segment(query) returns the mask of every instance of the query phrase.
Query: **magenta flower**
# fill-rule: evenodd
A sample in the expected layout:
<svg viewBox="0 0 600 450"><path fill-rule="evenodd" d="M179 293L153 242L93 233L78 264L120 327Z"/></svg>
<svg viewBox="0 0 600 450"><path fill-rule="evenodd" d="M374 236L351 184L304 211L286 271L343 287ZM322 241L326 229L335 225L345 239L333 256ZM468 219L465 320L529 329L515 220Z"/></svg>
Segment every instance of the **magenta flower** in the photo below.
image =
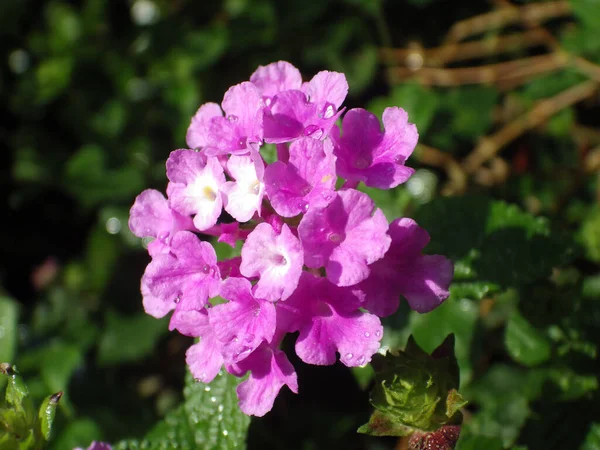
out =
<svg viewBox="0 0 600 450"><path fill-rule="evenodd" d="M280 61L266 66L259 66L255 72L251 75L250 80L257 88L260 93L266 100L267 107L270 104L271 98L280 92L288 90L300 90L302 85L302 80L301 75L298 69L288 62L284 61Z"/></svg>
<svg viewBox="0 0 600 450"><path fill-rule="evenodd" d="M307 138L303 138L291 143L289 150L289 158L287 164L280 161L270 164L265 171L265 181L266 191L273 207L278 214L284 217L292 217L307 211L309 207L323 207L333 198L337 178L335 171L335 159L333 155L331 141L327 140L323 141Z"/></svg>
<svg viewBox="0 0 600 450"><path fill-rule="evenodd" d="M237 393L240 400L240 408L246 414L261 417L271 410L276 397L283 386L287 385L293 393L298 393L297 374L283 351L274 349L263 343L249 356L231 368L231 372L238 376L243 376L245 372L251 371L249 378L238 386Z"/></svg>
<svg viewBox="0 0 600 450"><path fill-rule="evenodd" d="M440 305L449 295L448 289L453 276L453 263L445 257L440 255L422 255L421 252L430 240L428 233L424 229L420 228L414 220L407 218L400 218L395 220L390 224L389 231L392 241L390 248L384 258L374 263L371 267L371 276L355 287L356 292L364 299L364 307L373 313L381 317L387 316L395 312L399 305L399 295L404 296L413 310L422 313L430 311Z"/></svg>
<svg viewBox="0 0 600 450"><path fill-rule="evenodd" d="M257 174L255 162L248 156L231 156L227 164L227 169L229 173L235 180L226 182L220 187L224 197L226 211L239 222L248 222L256 212L260 217L262 199L263 199L265 189Z"/></svg>
<svg viewBox="0 0 600 450"><path fill-rule="evenodd" d="M288 300L277 304L278 322L281 321L289 332L300 331L295 348L298 355L304 362L317 365L326 365L335 364L337 351L340 355L340 361L349 367L360 366L369 362L373 354L378 350L383 331L379 318L374 315L360 311L361 301L350 289L333 285L325 278L317 277L304 271L297 289Z"/></svg>
<svg viewBox="0 0 600 450"><path fill-rule="evenodd" d="M343 118L342 127L343 133L341 138L337 129L332 131L332 138L335 144L334 151L337 157L337 170L339 175L349 181L357 183L361 181L368 186L384 189L390 189L406 181L414 173L413 169L405 166L406 159L411 155L417 143L418 135L415 125L408 123L408 115L402 108L385 108L383 115L383 122L386 132L381 132L379 121L375 115L363 109L358 108L348 111Z"/></svg>
<svg viewBox="0 0 600 450"><path fill-rule="evenodd" d="M260 276L259 282L254 286L254 296L271 301L284 300L288 298L296 288L303 266L303 252L299 239L293 234L287 225L283 225L279 234L269 223L260 223L249 235L242 249L242 262L240 269L243 276L250 277Z"/></svg>
<svg viewBox="0 0 600 450"><path fill-rule="evenodd" d="M208 298L218 295L220 281L220 277L215 250L208 242L200 241L193 233L186 231L180 231L174 235L171 241L170 252L156 255L147 267L142 280L142 292L148 294L143 296L147 313L154 315L173 309L171 305L175 305L179 309L188 310L201 309L207 302Z"/></svg>
<svg viewBox="0 0 600 450"><path fill-rule="evenodd" d="M220 188L225 182L222 166L216 158L207 157L204 153L187 150L178 150L171 153L167 162L167 175L170 181L167 187L167 192L169 199L169 205L176 211L183 215L196 215L193 219L194 226L199 230L205 230L215 225L222 210L222 201Z"/></svg>
<svg viewBox="0 0 600 450"><path fill-rule="evenodd" d="M176 232L182 230L193 230L194 227L190 217L184 216L171 209L168 204L167 199L159 191L152 189L147 189L136 197L134 204L130 210L129 227L133 234L139 237L153 237L165 243L167 243Z"/></svg>
<svg viewBox="0 0 600 450"><path fill-rule="evenodd" d="M221 106L226 116L214 116L208 119L206 118L215 111L213 106L200 117L196 124L193 121L187 135L205 134L205 139L198 142L206 144L206 155L220 155L225 154L244 155L257 151L263 141L263 113L264 103L258 90L255 85L249 82L244 82L230 88L225 94Z"/></svg>
<svg viewBox="0 0 600 450"><path fill-rule="evenodd" d="M381 210L377 208L367 194L351 189L338 191L332 201L325 207L309 209L297 228L305 254L305 263L308 267L315 268L326 267L327 279L339 286L351 286L365 279L369 274L369 265L381 258L389 248L391 240L386 233L388 226L387 221Z"/></svg>
<svg viewBox="0 0 600 450"><path fill-rule="evenodd" d="M257 348L263 341L270 342L274 335L276 316L274 305L266 300L255 298L251 291L251 284L246 278L228 278L222 284L219 295L230 302L217 305L209 310L209 320L217 338L223 349L222 353L227 364L231 364L241 361Z"/></svg>
<svg viewBox="0 0 600 450"><path fill-rule="evenodd" d="M206 308L198 311L176 311L173 315L170 325L170 329L176 328L180 333L194 337L199 337L200 341L189 348L186 352L186 361L194 378L203 382L208 383L214 379L223 365L222 347L216 338L214 331L209 322L208 314Z"/></svg>
<svg viewBox="0 0 600 450"><path fill-rule="evenodd" d="M410 219L396 219L391 225L367 194L354 189L359 183L388 190L407 180L414 170L404 165L417 144L418 134L404 110L394 107L383 111L383 132L378 118L363 109L350 109L342 119L342 131L334 124L343 115L348 86L344 74L324 70L303 84L300 72L288 62L280 61L257 68L248 81L229 88L220 106L213 102L202 105L192 119L185 139L192 150L174 150L167 161L168 201L158 191L148 190L139 195L130 212L130 229L138 236L155 238L147 248L152 259L141 281L145 312L159 318L173 310L169 328L200 340L186 351L186 361L195 379L209 383L223 367L238 378L250 374L236 389L243 413L260 416L268 413L284 384L297 393L298 378L286 355L278 348L287 333L299 333L294 347L297 354L306 364L333 365L339 352L341 363L351 367L366 365L379 348L383 330L379 319L396 311L401 294L418 313L431 310L447 298L454 267L444 256L421 254L430 237ZM218 248L226 256L218 262L214 248L197 237L196 230L230 246ZM276 145L277 161L268 165L259 150L264 142ZM235 222L220 223L223 208ZM346 179L343 189L336 190L338 176Z"/></svg>

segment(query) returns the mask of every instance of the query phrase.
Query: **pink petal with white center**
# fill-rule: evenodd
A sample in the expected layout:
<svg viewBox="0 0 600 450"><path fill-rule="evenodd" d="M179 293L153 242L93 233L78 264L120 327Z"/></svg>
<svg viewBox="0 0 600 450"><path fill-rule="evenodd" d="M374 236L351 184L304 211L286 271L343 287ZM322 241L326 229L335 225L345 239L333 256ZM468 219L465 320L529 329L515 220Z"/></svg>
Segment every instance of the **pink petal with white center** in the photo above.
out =
<svg viewBox="0 0 600 450"><path fill-rule="evenodd" d="M250 377L238 386L237 393L240 400L240 408L245 414L261 417L272 409L275 399L283 386L287 385L293 393L298 393L298 387L297 376L292 365L281 350L275 350L263 343L259 348L254 351L250 356L238 364L240 372L250 371Z"/></svg>
<svg viewBox="0 0 600 450"><path fill-rule="evenodd" d="M223 113L219 105L215 103L206 103L199 108L195 115L191 118L191 123L187 131L186 142L189 148L193 149L206 147L209 143L208 138L210 120L214 117L221 117Z"/></svg>
<svg viewBox="0 0 600 450"><path fill-rule="evenodd" d="M267 97L272 97L281 91L290 90L300 90L302 83L301 75L298 69L288 62L284 61L279 61L265 66L259 66L249 79L258 89L261 95Z"/></svg>
<svg viewBox="0 0 600 450"><path fill-rule="evenodd" d="M209 319L217 337L223 348L223 355L227 364L233 364L245 358L260 345L262 341L270 342L275 332L276 318L275 308L273 304L267 301L255 298L252 294L250 281L243 278L228 278L222 284L219 295L230 302L219 304L209 310Z"/></svg>
<svg viewBox="0 0 600 450"><path fill-rule="evenodd" d="M277 233L269 223L260 223L248 236L241 251L242 261L240 271L244 276L249 277L260 276L259 282L254 286L254 296L271 301L284 300L288 298L296 288L303 266L303 251L299 240L285 223L282 227L281 232Z"/></svg>
<svg viewBox="0 0 600 450"><path fill-rule="evenodd" d="M260 215L260 210L265 189L264 183L260 182L257 175L255 163L250 156L231 156L228 162L227 169L235 181L226 182L220 187L223 194L226 211L239 222L246 222L250 220L256 212Z"/></svg>
<svg viewBox="0 0 600 450"><path fill-rule="evenodd" d="M183 215L196 215L193 219L194 226L199 230L205 230L215 225L222 210L222 201L220 188L225 182L225 178L221 164L217 158L209 157L202 153L188 150L179 150L171 153L167 163L167 175L170 181L167 191L171 208Z"/></svg>

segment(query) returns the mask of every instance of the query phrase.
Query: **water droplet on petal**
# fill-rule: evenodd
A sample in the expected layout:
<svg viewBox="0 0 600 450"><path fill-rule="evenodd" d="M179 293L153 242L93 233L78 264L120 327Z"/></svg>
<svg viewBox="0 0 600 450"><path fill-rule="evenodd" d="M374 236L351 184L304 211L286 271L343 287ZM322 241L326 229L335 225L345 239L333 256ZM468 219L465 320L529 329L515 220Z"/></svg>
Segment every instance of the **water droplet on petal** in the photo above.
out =
<svg viewBox="0 0 600 450"><path fill-rule="evenodd" d="M320 130L320 128L316 125L308 125L304 130L304 135L307 136L312 136Z"/></svg>
<svg viewBox="0 0 600 450"><path fill-rule="evenodd" d="M394 162L397 164L404 164L405 160L405 157L401 155L397 155L396 157L395 155Z"/></svg>
<svg viewBox="0 0 600 450"><path fill-rule="evenodd" d="M335 243L342 241L343 237L340 234L336 233L332 233L328 235L328 240Z"/></svg>
<svg viewBox="0 0 600 450"><path fill-rule="evenodd" d="M353 358L353 354L351 353L349 353L345 355L345 357L348 361L349 360Z"/></svg>
<svg viewBox="0 0 600 450"><path fill-rule="evenodd" d="M324 119L328 119L332 117L335 113L335 109L333 105L330 103L326 103L324 108L323 111L323 117Z"/></svg>
<svg viewBox="0 0 600 450"><path fill-rule="evenodd" d="M229 117L228 115L228 120L233 123L237 122L238 118L236 115L230 115Z"/></svg>
<svg viewBox="0 0 600 450"><path fill-rule="evenodd" d="M247 138L240 138L238 144L240 148L246 148L247 146Z"/></svg>
<svg viewBox="0 0 600 450"><path fill-rule="evenodd" d="M359 158L354 161L354 167L358 169L365 169L369 167L369 162L367 159L363 158Z"/></svg>
<svg viewBox="0 0 600 450"><path fill-rule="evenodd" d="M364 335L365 337L369 338L370 337L370 333L369 332L365 332Z"/></svg>
<svg viewBox="0 0 600 450"><path fill-rule="evenodd" d="M179 303L181 299L180 296L178 296L174 299L174 303L177 304Z"/></svg>
<svg viewBox="0 0 600 450"><path fill-rule="evenodd" d="M207 274L209 273L211 268L210 267L210 266L206 264L201 268L203 269L201 269L203 273Z"/></svg>
<svg viewBox="0 0 600 450"><path fill-rule="evenodd" d="M257 317L259 316L261 311L260 307L258 307L254 309L253 314L256 318Z"/></svg>
<svg viewBox="0 0 600 450"><path fill-rule="evenodd" d="M255 338L256 337L252 334L250 334L246 336L245 341L249 343L251 343Z"/></svg>
<svg viewBox="0 0 600 450"><path fill-rule="evenodd" d="M271 105L272 101L273 100L269 97L265 97L264 100L264 102L267 107Z"/></svg>
<svg viewBox="0 0 600 450"><path fill-rule="evenodd" d="M362 365L363 364L365 360L365 356L363 355L358 358L357 363L358 365Z"/></svg>
<svg viewBox="0 0 600 450"><path fill-rule="evenodd" d="M381 330L380 332L379 330L375 332L375 336L378 338L382 337L381 336Z"/></svg>
<svg viewBox="0 0 600 450"><path fill-rule="evenodd" d="M198 147L197 147L193 149L195 152L199 152L202 150Z"/></svg>
<svg viewBox="0 0 600 450"><path fill-rule="evenodd" d="M260 182L258 181L256 181L252 186L252 191L255 195L259 195L260 194L261 186Z"/></svg>

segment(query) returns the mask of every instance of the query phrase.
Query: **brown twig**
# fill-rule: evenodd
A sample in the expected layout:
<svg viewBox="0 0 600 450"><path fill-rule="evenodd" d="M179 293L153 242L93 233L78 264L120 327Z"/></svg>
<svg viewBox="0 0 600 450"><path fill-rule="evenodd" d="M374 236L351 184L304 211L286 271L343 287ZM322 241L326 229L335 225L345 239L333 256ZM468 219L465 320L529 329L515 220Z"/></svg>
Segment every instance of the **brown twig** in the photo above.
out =
<svg viewBox="0 0 600 450"><path fill-rule="evenodd" d="M424 68L415 71L404 67L388 68L388 74L391 83L398 83L414 77L425 85L452 86L471 84L484 84L512 80L521 80L528 79L532 76L550 72L566 66L569 61L569 57L562 53L552 53L545 55L531 57L500 63L476 67L450 69L436 68Z"/></svg>
<svg viewBox="0 0 600 450"><path fill-rule="evenodd" d="M508 53L541 45L548 43L546 34L543 30L535 29L524 32L508 34L503 36L490 36L477 41L462 43L451 43L431 49L423 49L418 46L414 46L405 49L383 48L379 52L381 59L389 64L403 64L409 67L413 66L410 61L421 60L421 66L428 67L440 67L450 63L470 60Z"/></svg>
<svg viewBox="0 0 600 450"><path fill-rule="evenodd" d="M519 7L507 7L458 22L451 28L446 38L446 42L457 42L474 35L480 34L493 29L500 29L512 24L522 23L528 26L541 23L551 19L568 16L572 13L569 1L555 1L553 2L535 3L526 5Z"/></svg>
<svg viewBox="0 0 600 450"><path fill-rule="evenodd" d="M593 95L598 90L598 84L594 81L586 81L565 90L554 97L538 101L531 110L507 124L498 131L490 136L482 138L475 149L464 160L463 167L467 173L472 174L485 162L493 157L504 147L528 130L540 125L555 114L565 108L581 101Z"/></svg>

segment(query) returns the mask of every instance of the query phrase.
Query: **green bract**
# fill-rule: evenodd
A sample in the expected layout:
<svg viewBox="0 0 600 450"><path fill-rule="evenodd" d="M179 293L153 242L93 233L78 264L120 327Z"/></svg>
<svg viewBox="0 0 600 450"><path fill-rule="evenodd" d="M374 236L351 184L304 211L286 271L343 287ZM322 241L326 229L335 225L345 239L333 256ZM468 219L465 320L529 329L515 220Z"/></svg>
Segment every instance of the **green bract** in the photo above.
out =
<svg viewBox="0 0 600 450"><path fill-rule="evenodd" d="M434 431L447 424L461 424L462 416L459 410L467 403L457 391L459 384L459 372L454 350L454 335L451 335L430 355L423 351L411 336L405 350L396 354L389 352L384 356L378 354L372 359L375 372L375 386L371 394L371 402L376 410L368 423L360 428L359 432L375 435L407 436L416 431Z"/></svg>

